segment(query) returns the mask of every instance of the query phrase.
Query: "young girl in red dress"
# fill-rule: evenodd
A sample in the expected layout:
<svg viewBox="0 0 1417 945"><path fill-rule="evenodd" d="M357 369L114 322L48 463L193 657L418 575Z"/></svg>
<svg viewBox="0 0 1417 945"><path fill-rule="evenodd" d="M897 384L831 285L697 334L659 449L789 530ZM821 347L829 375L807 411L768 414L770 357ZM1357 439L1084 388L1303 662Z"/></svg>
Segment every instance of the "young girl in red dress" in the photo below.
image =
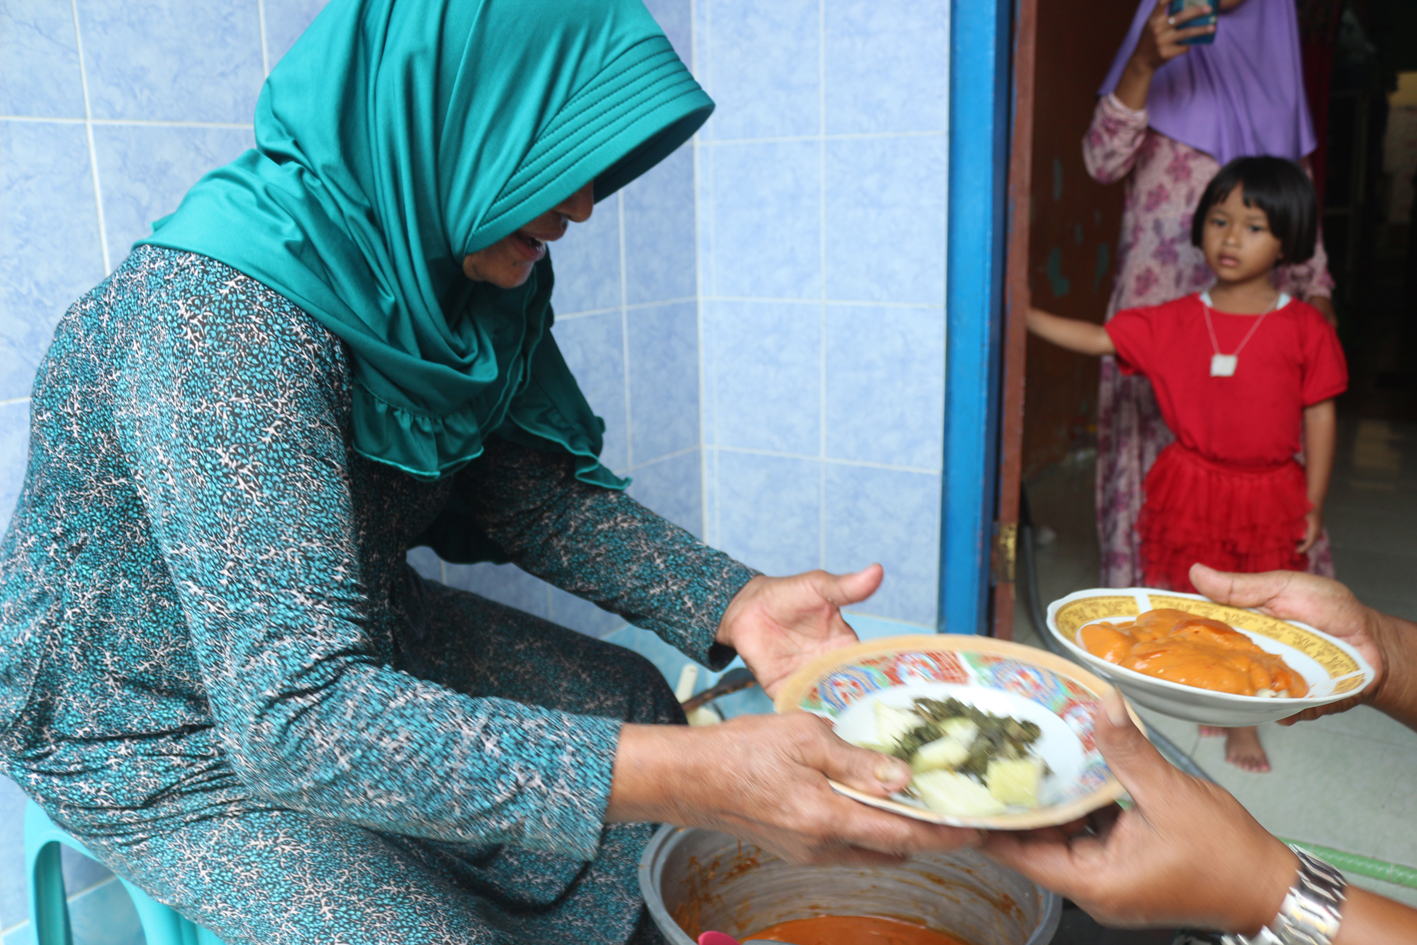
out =
<svg viewBox="0 0 1417 945"><path fill-rule="evenodd" d="M1192 226L1192 239L1217 277L1211 289L1158 306L1121 311L1105 326L1029 310L1028 329L1051 342L1080 353L1116 356L1122 372L1144 374L1152 383L1162 415L1177 439L1158 456L1144 483L1145 497L1138 524L1145 583L1152 587L1193 592L1188 570L1195 561L1226 571L1307 570L1304 554L1319 536L1335 448L1335 396L1347 388L1346 364L1336 334L1316 309L1273 288L1275 267L1310 259L1316 246L1317 206L1311 181L1297 165L1279 157L1238 158L1222 168L1201 197ZM1227 730L1227 758L1242 767L1265 772L1269 766L1253 728ZM1296 459L1302 443L1307 457L1303 466Z"/></svg>

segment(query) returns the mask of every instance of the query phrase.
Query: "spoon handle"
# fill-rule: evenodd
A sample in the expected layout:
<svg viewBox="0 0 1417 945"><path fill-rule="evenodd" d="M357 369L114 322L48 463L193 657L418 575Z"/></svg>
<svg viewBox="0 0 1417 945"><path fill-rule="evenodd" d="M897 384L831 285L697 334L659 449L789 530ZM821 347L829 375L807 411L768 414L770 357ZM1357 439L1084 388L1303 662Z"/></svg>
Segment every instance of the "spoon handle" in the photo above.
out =
<svg viewBox="0 0 1417 945"><path fill-rule="evenodd" d="M756 684L756 680L747 668L737 668L724 675L717 684L683 702L684 713L689 714L698 708L719 697L748 688Z"/></svg>

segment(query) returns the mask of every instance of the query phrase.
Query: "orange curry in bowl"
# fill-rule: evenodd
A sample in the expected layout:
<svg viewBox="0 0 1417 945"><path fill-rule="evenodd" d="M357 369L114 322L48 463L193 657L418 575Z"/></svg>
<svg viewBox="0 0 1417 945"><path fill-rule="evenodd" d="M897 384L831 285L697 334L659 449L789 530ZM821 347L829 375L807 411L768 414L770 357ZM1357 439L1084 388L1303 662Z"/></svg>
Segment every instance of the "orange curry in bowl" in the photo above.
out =
<svg viewBox="0 0 1417 945"><path fill-rule="evenodd" d="M1225 623L1170 608L1145 612L1131 622L1096 622L1080 628L1075 639L1087 651L1120 666L1164 680L1210 690L1248 696L1273 696L1302 697L1308 693L1307 683L1278 656L1265 652L1248 638Z"/></svg>

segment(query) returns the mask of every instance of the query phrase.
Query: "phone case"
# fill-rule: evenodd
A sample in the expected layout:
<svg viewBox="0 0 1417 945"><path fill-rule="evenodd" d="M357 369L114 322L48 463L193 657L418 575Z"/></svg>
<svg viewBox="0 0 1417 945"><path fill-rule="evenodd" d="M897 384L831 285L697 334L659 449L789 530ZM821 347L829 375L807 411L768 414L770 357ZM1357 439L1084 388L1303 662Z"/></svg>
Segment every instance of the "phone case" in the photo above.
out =
<svg viewBox="0 0 1417 945"><path fill-rule="evenodd" d="M1170 0L1168 7L1168 15L1173 16L1188 8L1198 6L1209 6L1214 7L1214 0ZM1218 16L1214 11L1208 15L1194 19L1185 24L1186 28L1216 24ZM1213 44L1216 33L1211 33L1193 37L1180 41L1185 45L1192 45Z"/></svg>

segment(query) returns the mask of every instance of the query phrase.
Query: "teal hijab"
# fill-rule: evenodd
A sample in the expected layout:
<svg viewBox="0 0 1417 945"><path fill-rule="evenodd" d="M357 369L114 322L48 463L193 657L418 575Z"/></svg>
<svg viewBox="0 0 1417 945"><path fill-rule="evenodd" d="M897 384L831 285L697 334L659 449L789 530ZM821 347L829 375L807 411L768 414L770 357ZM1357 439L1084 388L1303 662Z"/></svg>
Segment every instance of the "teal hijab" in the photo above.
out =
<svg viewBox="0 0 1417 945"><path fill-rule="evenodd" d="M690 137L714 108L639 0L333 0L271 73L256 104L255 149L203 178L144 243L194 252L225 262L292 300L347 344L353 360L353 446L360 454L429 480L456 470L478 456L489 434L576 455L579 479L613 488L626 484L598 462L604 423L592 413L550 334L552 271L549 254L523 286L508 291L466 279L461 259L516 231L593 180L595 199L603 199L651 168Z"/></svg>

